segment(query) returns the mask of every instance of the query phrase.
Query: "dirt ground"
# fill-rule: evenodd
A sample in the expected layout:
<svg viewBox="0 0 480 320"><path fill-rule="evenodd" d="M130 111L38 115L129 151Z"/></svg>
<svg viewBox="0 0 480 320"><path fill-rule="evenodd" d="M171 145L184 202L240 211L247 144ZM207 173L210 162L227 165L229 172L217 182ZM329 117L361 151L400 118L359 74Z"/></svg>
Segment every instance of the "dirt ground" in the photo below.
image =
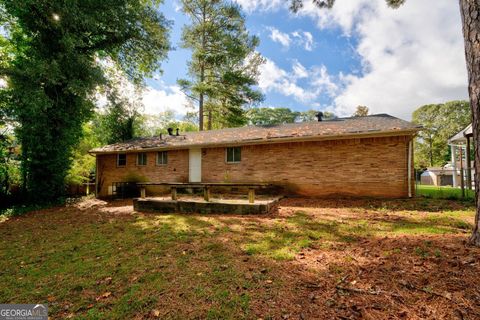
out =
<svg viewBox="0 0 480 320"><path fill-rule="evenodd" d="M325 200L293 198L281 200L276 210L265 216L199 215L158 215L133 212L130 200L106 202L90 199L72 205L33 212L0 223L0 302L5 303L48 302L52 318L185 319L480 319L480 249L466 244L473 218L473 206L459 202L427 199L397 200Z"/></svg>

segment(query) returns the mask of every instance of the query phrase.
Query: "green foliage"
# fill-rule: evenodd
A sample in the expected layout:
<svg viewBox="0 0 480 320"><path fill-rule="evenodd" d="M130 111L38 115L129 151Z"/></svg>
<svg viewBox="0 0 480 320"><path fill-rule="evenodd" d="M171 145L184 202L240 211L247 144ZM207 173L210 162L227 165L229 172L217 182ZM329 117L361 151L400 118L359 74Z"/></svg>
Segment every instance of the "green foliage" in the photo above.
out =
<svg viewBox="0 0 480 320"><path fill-rule="evenodd" d="M8 128L0 124L0 200L5 198L10 194L10 190L11 186L15 185L19 185L20 181L19 163L18 158L16 153L17 147L16 149L14 138L9 132Z"/></svg>
<svg viewBox="0 0 480 320"><path fill-rule="evenodd" d="M2 89L1 97L11 115L19 124L16 134L22 146L22 172L24 187L32 201L39 202L53 201L64 193L64 182L71 164L72 152L82 136L82 124L91 116L93 108L91 98L97 87L105 83L102 67L99 61L108 58L121 68L132 81L139 83L144 75L149 75L159 68L158 61L166 57L169 46L168 37L169 23L157 10L158 1L152 0L94 0L0 0L0 20L10 22L1 41L7 43L6 49L2 49L0 55L6 55L10 60L0 65L0 77L7 77L8 86Z"/></svg>
<svg viewBox="0 0 480 320"><path fill-rule="evenodd" d="M447 143L448 139L466 127L471 121L471 110L468 101L451 101L441 104L434 104L422 106L413 112L412 119L414 123L422 125L424 129L418 133L418 136L415 142L415 166L421 168L435 166L444 166L450 159L450 150Z"/></svg>
<svg viewBox="0 0 480 320"><path fill-rule="evenodd" d="M300 114L300 112L292 111L288 108L268 108L264 107L262 108L252 108L247 112L247 116L250 123L256 125L274 125L286 123L292 123L296 121Z"/></svg>
<svg viewBox="0 0 480 320"><path fill-rule="evenodd" d="M248 124L259 125L275 125L287 123L299 122L318 121L316 116L318 112L317 110L310 110L302 112L293 111L288 108L268 108L265 107L261 108L251 108L247 113ZM331 112L325 111L323 119L325 120L334 119L335 115Z"/></svg>
<svg viewBox="0 0 480 320"><path fill-rule="evenodd" d="M316 6L321 9L324 8L332 8L335 3L335 0L294 0L290 0L290 10L295 13L297 13L302 7L303 9L304 3L306 1L312 1L312 3ZM391 7L392 8L397 8L404 4L406 0L386 0L387 5Z"/></svg>
<svg viewBox="0 0 480 320"><path fill-rule="evenodd" d="M167 128L178 128L180 132L185 132L198 131L198 124L192 119L187 114L182 121L177 120L173 111L169 110L157 115L140 115L138 119L138 128L136 132L139 136L146 137L157 136L161 134L167 134Z"/></svg>
<svg viewBox="0 0 480 320"><path fill-rule="evenodd" d="M204 115L208 115L208 129L244 125L246 121L243 106L260 101L264 98L259 91L251 88L257 84L258 67L265 61L255 50L259 43L259 39L254 36L250 36L245 26L244 16L240 13L240 6L227 1L218 0L214 1L204 0L182 0L182 10L191 20L191 24L184 27L181 46L192 50L192 56L189 66L190 79L182 79L178 81L184 92L194 101L198 101L199 109L199 128L203 130Z"/></svg>
<svg viewBox="0 0 480 320"><path fill-rule="evenodd" d="M83 125L83 131L82 138L75 147L72 156L72 164L66 177L66 182L69 184L79 184L89 182L91 174L95 172L95 157L88 153L89 150L102 145L101 137L97 135L94 129L94 122L90 122Z"/></svg>
<svg viewBox="0 0 480 320"><path fill-rule="evenodd" d="M359 105L360 106L357 106L356 110L352 116L355 117L357 117L368 116L369 112L369 108L367 106L363 106Z"/></svg>

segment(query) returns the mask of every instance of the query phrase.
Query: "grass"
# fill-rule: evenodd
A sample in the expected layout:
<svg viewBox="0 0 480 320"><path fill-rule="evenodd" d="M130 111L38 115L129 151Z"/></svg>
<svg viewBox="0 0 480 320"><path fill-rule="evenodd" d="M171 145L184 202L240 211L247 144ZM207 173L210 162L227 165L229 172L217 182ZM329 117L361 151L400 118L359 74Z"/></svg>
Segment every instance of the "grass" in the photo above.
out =
<svg viewBox="0 0 480 320"><path fill-rule="evenodd" d="M132 213L130 203L114 203L84 208L76 206L60 207L38 211L0 223L0 300L4 303L29 303L48 302L50 313L55 318L74 317L80 319L115 319L156 317L167 318L241 319L254 317L252 311L257 307L253 300L274 298L276 290L283 290L288 287L288 280L276 273L282 264L295 259L305 248L328 251L339 246L351 246L363 239L374 239L383 237L461 234L469 231L473 221L473 210L471 206L445 203L441 211L422 211L440 203L425 199L406 202L349 203L342 208L298 208L293 205L290 213L266 217L201 216L193 215L157 215ZM423 258L430 256L442 256L440 252L414 247L413 254ZM328 269L335 274L344 272L345 266L331 264Z"/></svg>
<svg viewBox="0 0 480 320"><path fill-rule="evenodd" d="M465 196L466 197L462 198L462 193L460 188L457 188L446 186L418 185L416 187L416 194L423 197L437 199L462 200L470 201L474 200L475 194L474 190L465 189Z"/></svg>

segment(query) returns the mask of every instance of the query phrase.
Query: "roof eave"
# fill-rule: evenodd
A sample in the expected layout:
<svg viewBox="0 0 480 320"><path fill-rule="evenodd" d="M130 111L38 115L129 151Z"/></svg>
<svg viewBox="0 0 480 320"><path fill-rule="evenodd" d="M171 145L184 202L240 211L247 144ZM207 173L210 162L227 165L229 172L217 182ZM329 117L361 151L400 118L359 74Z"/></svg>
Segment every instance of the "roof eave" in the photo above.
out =
<svg viewBox="0 0 480 320"><path fill-rule="evenodd" d="M352 133L346 133L334 135L312 136L277 138L273 138L257 140L247 140L227 142L190 144L186 145L153 147L151 148L139 148L127 150L97 151L89 151L90 154L98 155L103 154L131 153L170 150L178 150L196 148L207 148L231 146L256 145L279 143L297 142L318 141L343 140L358 138L388 137L393 136L397 136L414 135L423 128L417 127L419 128L415 128L400 130L395 130L376 132Z"/></svg>

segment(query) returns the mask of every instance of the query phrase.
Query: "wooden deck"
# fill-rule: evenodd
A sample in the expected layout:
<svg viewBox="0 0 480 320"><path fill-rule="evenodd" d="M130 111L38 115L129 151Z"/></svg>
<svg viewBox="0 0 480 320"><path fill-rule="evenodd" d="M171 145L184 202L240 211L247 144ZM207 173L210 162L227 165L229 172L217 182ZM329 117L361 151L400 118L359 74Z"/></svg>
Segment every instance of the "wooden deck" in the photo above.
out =
<svg viewBox="0 0 480 320"><path fill-rule="evenodd" d="M208 202L212 200L211 189L213 187L241 187L248 188L248 199L250 204L253 204L255 201L255 190L259 188L272 186L271 184L265 183L227 183L205 182L194 182L190 183L170 182L172 183L164 182L144 182L136 184L140 187L140 193L142 199L146 198L146 186L163 186L170 187L171 191L171 197L172 201L178 200L177 189L198 188L203 189L204 196L204 200Z"/></svg>

